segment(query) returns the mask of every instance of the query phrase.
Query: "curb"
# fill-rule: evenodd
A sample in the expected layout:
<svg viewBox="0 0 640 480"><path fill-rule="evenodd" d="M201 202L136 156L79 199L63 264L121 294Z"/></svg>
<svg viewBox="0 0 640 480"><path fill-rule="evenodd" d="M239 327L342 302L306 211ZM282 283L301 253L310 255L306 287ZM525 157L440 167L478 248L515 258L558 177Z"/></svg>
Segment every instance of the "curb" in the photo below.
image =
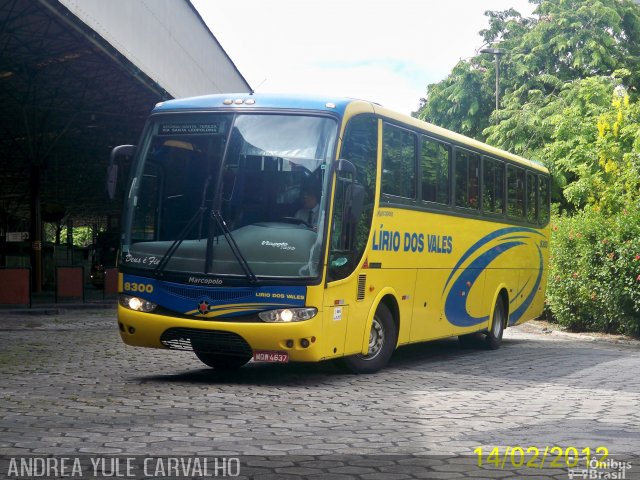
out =
<svg viewBox="0 0 640 480"><path fill-rule="evenodd" d="M117 302L113 301L111 302L81 303L79 304L54 304L40 305L35 307L11 308L0 308L0 317L4 314L11 315L23 315L27 316L48 315L56 315L63 314L69 310L92 310L117 309Z"/></svg>
<svg viewBox="0 0 640 480"><path fill-rule="evenodd" d="M550 323L546 321L534 320L524 323L518 326L524 326L523 330L526 331L527 328L538 334L547 334L559 338L584 341L585 342L605 342L618 345L626 345L636 347L640 347L640 339L622 335L593 332L572 332L564 330L558 325Z"/></svg>

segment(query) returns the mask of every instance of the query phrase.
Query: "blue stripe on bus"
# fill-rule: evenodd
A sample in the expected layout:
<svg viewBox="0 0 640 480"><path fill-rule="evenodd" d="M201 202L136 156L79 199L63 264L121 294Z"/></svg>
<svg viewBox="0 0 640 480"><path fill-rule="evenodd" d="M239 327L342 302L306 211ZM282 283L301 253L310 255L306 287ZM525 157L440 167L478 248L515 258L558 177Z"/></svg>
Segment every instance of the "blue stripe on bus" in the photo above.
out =
<svg viewBox="0 0 640 480"><path fill-rule="evenodd" d="M540 285L542 280L543 272L543 256L540 248L536 246L538 251L539 257L539 269L537 278L535 283L527 298L525 300L520 306L510 314L509 319L509 324L512 325L518 322L533 301Z"/></svg>
<svg viewBox="0 0 640 480"><path fill-rule="evenodd" d="M139 296L175 312L199 316L213 315L217 312L221 312L220 317L230 317L279 308L301 307L305 305L306 299L306 286L285 286L235 287L212 287L174 283L128 274L123 275L124 294ZM136 285L136 290L127 289L126 285ZM243 297L238 297L238 292L244 292ZM138 288L138 286L147 287L149 288Z"/></svg>
<svg viewBox="0 0 640 480"><path fill-rule="evenodd" d="M500 256L513 248L528 244L524 240L530 239L532 234L544 237L543 234L533 229L521 227L509 227L494 231L479 240L468 249L461 257L452 270L445 284L442 293L443 297L447 288L451 284L445 300L444 312L449 323L462 327L474 326L489 321L489 315L477 317L469 314L467 306L470 292L476 281L487 267ZM540 247L536 245L539 257L539 266L536 281L522 304L509 315L509 324L515 324L520 320L533 301L543 277L543 257ZM468 259L477 253L479 249L494 240L501 242L477 257L465 268L461 269L462 264ZM529 278L519 292L515 295L510 303L516 301L529 284ZM524 233L530 235L514 235L512 234ZM456 279L451 283L452 279L457 275Z"/></svg>
<svg viewBox="0 0 640 480"><path fill-rule="evenodd" d="M443 295L450 281L456 272L464 262L480 248L491 241L507 234L514 233L526 233L537 234L544 238L543 234L531 228L517 227L509 227L497 230L487 235L479 240L467 250L453 268L442 290Z"/></svg>
<svg viewBox="0 0 640 480"><path fill-rule="evenodd" d="M488 315L481 317L475 317L469 314L467 308L468 294L477 279L488 265L499 256L512 248L526 244L523 242L509 242L495 246L475 259L471 263L466 269L462 271L458 277L453 283L445 302L445 314L449 322L457 326L465 327L477 325L488 320Z"/></svg>

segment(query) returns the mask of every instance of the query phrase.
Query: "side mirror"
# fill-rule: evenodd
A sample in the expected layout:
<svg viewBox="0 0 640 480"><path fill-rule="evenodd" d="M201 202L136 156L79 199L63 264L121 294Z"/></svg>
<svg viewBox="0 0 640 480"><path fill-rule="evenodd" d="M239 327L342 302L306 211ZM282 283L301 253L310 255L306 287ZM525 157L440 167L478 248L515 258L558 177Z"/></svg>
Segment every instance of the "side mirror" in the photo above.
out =
<svg viewBox="0 0 640 480"><path fill-rule="evenodd" d="M107 171L106 188L110 200L114 200L116 193L118 180L119 166L123 163L122 159L133 157L137 147L134 145L122 145L114 148L111 153L109 164Z"/></svg>

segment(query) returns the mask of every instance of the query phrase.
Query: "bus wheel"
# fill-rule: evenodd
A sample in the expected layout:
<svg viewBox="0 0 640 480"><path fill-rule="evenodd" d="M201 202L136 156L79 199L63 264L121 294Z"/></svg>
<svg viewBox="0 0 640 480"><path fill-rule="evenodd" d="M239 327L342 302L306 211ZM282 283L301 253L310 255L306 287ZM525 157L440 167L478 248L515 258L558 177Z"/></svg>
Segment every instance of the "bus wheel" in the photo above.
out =
<svg viewBox="0 0 640 480"><path fill-rule="evenodd" d="M359 354L343 358L343 363L350 372L354 373L373 373L385 367L394 351L397 339L397 333L395 324L391 313L386 305L380 304L377 309L373 319L369 339L369 349L367 355Z"/></svg>
<svg viewBox="0 0 640 480"><path fill-rule="evenodd" d="M216 354L194 350L194 352L198 359L206 365L217 370L234 370L239 368L246 364L250 359L250 357L244 356L232 355Z"/></svg>
<svg viewBox="0 0 640 480"><path fill-rule="evenodd" d="M499 348L502 342L505 322L505 312L504 303L502 299L498 297L495 307L491 326L486 335L486 344L489 349L494 350Z"/></svg>

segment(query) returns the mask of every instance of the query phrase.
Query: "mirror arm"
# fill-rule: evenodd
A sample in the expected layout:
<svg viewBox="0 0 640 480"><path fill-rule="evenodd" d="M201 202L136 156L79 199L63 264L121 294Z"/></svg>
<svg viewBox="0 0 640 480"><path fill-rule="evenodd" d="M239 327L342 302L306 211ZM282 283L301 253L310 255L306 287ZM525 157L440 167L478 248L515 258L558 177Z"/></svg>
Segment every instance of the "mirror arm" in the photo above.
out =
<svg viewBox="0 0 640 480"><path fill-rule="evenodd" d="M113 148L111 152L110 157L109 165L115 165L117 157L122 156L133 156L137 147L134 145L121 145Z"/></svg>
<svg viewBox="0 0 640 480"><path fill-rule="evenodd" d="M340 159L334 163L334 171L337 173L344 173L351 174L353 180L355 179L356 173L356 168L353 163L345 159Z"/></svg>

